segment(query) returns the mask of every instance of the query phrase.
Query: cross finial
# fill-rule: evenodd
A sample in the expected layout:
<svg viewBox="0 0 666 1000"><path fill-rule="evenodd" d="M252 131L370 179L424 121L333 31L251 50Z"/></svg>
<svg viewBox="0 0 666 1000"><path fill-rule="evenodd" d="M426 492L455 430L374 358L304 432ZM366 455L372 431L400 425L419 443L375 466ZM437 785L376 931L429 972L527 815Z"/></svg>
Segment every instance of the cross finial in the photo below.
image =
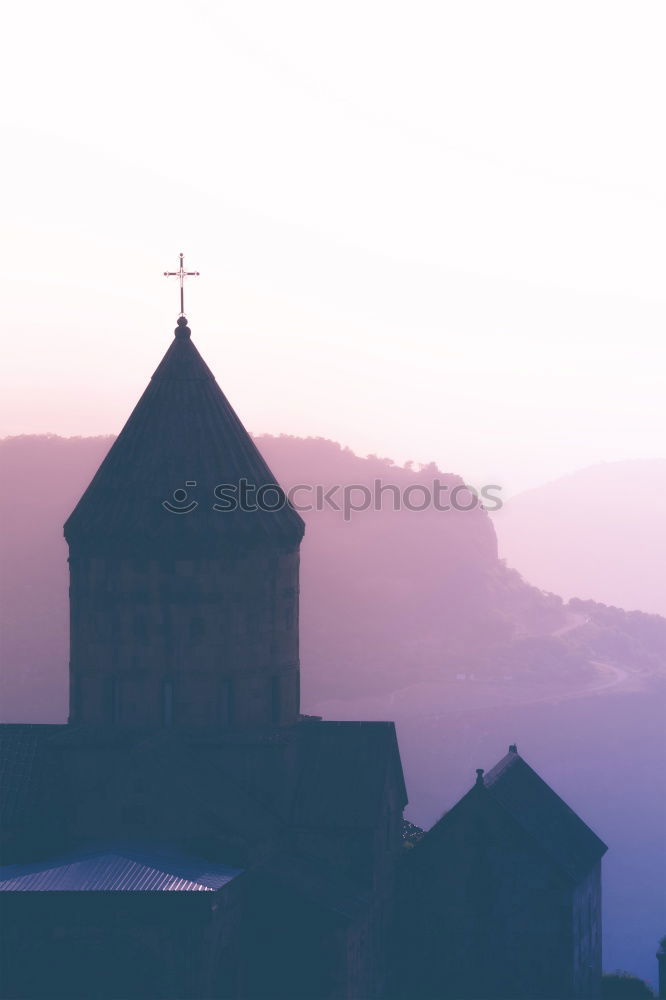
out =
<svg viewBox="0 0 666 1000"><path fill-rule="evenodd" d="M184 268L184 264L183 253L180 253L179 267L178 271L170 272L164 272L164 276L174 276L179 278L180 288L180 316L184 316L184 278L190 276L199 276L199 271L186 272Z"/></svg>

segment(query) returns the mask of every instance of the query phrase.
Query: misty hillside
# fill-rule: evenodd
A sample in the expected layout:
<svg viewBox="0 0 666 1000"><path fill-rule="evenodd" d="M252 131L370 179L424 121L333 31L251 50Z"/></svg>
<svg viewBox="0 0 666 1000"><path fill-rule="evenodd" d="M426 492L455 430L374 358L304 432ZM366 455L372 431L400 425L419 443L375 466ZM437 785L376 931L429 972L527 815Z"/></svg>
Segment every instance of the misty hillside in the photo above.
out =
<svg viewBox="0 0 666 1000"><path fill-rule="evenodd" d="M661 668L666 644L663 619L594 606L564 606L560 598L532 587L498 559L494 528L486 511L394 511L389 499L382 510L357 512L347 523L337 511L303 512L308 527L302 548L301 619L304 709L334 699L352 701L445 680L462 692L466 684L502 684L508 689L519 678L532 684L594 684L599 659L606 665L630 660L646 671ZM5 487L1 502L3 718L8 721L60 721L67 715L67 553L61 527L114 439L25 436L0 441L0 456ZM299 483L330 487L339 484L372 485L376 479L403 489L414 484L432 485L434 476L451 489L463 481L432 466L416 471L373 456L362 458L328 440L265 436L258 439L259 446L285 489Z"/></svg>
<svg viewBox="0 0 666 1000"><path fill-rule="evenodd" d="M512 498L493 517L501 555L535 585L568 597L576 596L666 616L666 458L607 463L591 466Z"/></svg>

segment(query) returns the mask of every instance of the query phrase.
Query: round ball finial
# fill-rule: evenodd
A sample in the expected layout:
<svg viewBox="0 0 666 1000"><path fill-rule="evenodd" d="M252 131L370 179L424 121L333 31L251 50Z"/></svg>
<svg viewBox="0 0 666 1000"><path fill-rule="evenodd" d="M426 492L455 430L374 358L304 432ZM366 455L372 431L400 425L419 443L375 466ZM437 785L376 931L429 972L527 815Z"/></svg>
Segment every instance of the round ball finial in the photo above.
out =
<svg viewBox="0 0 666 1000"><path fill-rule="evenodd" d="M191 333L187 319L184 315L178 316L177 326L174 332L176 337L182 339L186 339L190 337Z"/></svg>

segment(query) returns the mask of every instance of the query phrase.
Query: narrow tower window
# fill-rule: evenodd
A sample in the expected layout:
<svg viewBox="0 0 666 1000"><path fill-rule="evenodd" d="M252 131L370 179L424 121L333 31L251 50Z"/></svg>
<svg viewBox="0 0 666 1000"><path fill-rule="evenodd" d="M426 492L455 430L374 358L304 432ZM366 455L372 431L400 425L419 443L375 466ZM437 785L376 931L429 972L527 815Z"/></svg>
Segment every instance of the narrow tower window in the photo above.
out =
<svg viewBox="0 0 666 1000"><path fill-rule="evenodd" d="M229 725L234 725L236 718L236 699L235 682L231 679L228 683L228 715Z"/></svg>
<svg viewBox="0 0 666 1000"><path fill-rule="evenodd" d="M165 680L163 686L163 725L170 728L173 724L173 682L170 680Z"/></svg>
<svg viewBox="0 0 666 1000"><path fill-rule="evenodd" d="M276 725L280 723L281 717L281 678L278 676L273 676L271 680L271 722Z"/></svg>
<svg viewBox="0 0 666 1000"><path fill-rule="evenodd" d="M233 679L226 679L221 682L220 693L219 716L220 721L223 726L233 726L235 719L235 687Z"/></svg>
<svg viewBox="0 0 666 1000"><path fill-rule="evenodd" d="M134 616L133 627L133 634L135 638L142 640L146 640L148 635L147 623L145 617L141 615Z"/></svg>
<svg viewBox="0 0 666 1000"><path fill-rule="evenodd" d="M204 619L200 617L193 617L190 621L189 632L191 640L198 641L203 637L205 632L205 626Z"/></svg>
<svg viewBox="0 0 666 1000"><path fill-rule="evenodd" d="M120 685L117 677L111 677L109 687L110 714L112 726L118 724L120 720L121 708L120 689Z"/></svg>

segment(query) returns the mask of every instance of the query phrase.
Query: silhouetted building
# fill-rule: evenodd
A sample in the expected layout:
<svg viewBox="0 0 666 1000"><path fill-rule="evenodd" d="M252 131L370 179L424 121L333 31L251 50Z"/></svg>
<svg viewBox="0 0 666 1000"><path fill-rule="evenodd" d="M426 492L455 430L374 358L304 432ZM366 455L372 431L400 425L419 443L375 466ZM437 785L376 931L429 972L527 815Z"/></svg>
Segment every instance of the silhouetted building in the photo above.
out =
<svg viewBox="0 0 666 1000"><path fill-rule="evenodd" d="M300 716L298 639L299 547L304 528L192 342L185 319L180 318L173 342L125 426L65 526L70 555L70 718L68 726L3 726L3 835L4 995L90 997L380 996L386 992L386 942L395 907L395 874L406 795L393 723L331 723Z"/></svg>
<svg viewBox="0 0 666 1000"><path fill-rule="evenodd" d="M401 908L404 963L401 978L403 995L424 998L558 1000L565 997L586 1000L599 996L601 973L601 859L607 848L520 756L514 744L506 755L488 774L479 769L474 787L409 851L404 870Z"/></svg>
<svg viewBox="0 0 666 1000"><path fill-rule="evenodd" d="M604 846L513 753L421 840L410 832L411 852L403 851L402 813L407 800L394 726L389 722L332 723L300 715L298 638L299 548L304 528L194 346L182 316L172 346L64 528L69 547L71 624L70 715L68 726L2 725L2 996L87 998L358 998L429 995L420 989L464 982L467 996L505 996L508 982L520 983L521 996L546 997L556 976L560 998L580 996L583 982L596 983L600 955L599 860ZM408 927L396 919L397 911L409 915ZM487 995L466 988L481 981ZM400 860L407 859L398 896Z"/></svg>
<svg viewBox="0 0 666 1000"><path fill-rule="evenodd" d="M276 481L191 340L189 328L179 321L175 338L130 417L65 526L70 568L70 722L86 725L156 726L256 726L293 724L299 716L298 593L299 546L305 529L301 517L283 499Z"/></svg>

